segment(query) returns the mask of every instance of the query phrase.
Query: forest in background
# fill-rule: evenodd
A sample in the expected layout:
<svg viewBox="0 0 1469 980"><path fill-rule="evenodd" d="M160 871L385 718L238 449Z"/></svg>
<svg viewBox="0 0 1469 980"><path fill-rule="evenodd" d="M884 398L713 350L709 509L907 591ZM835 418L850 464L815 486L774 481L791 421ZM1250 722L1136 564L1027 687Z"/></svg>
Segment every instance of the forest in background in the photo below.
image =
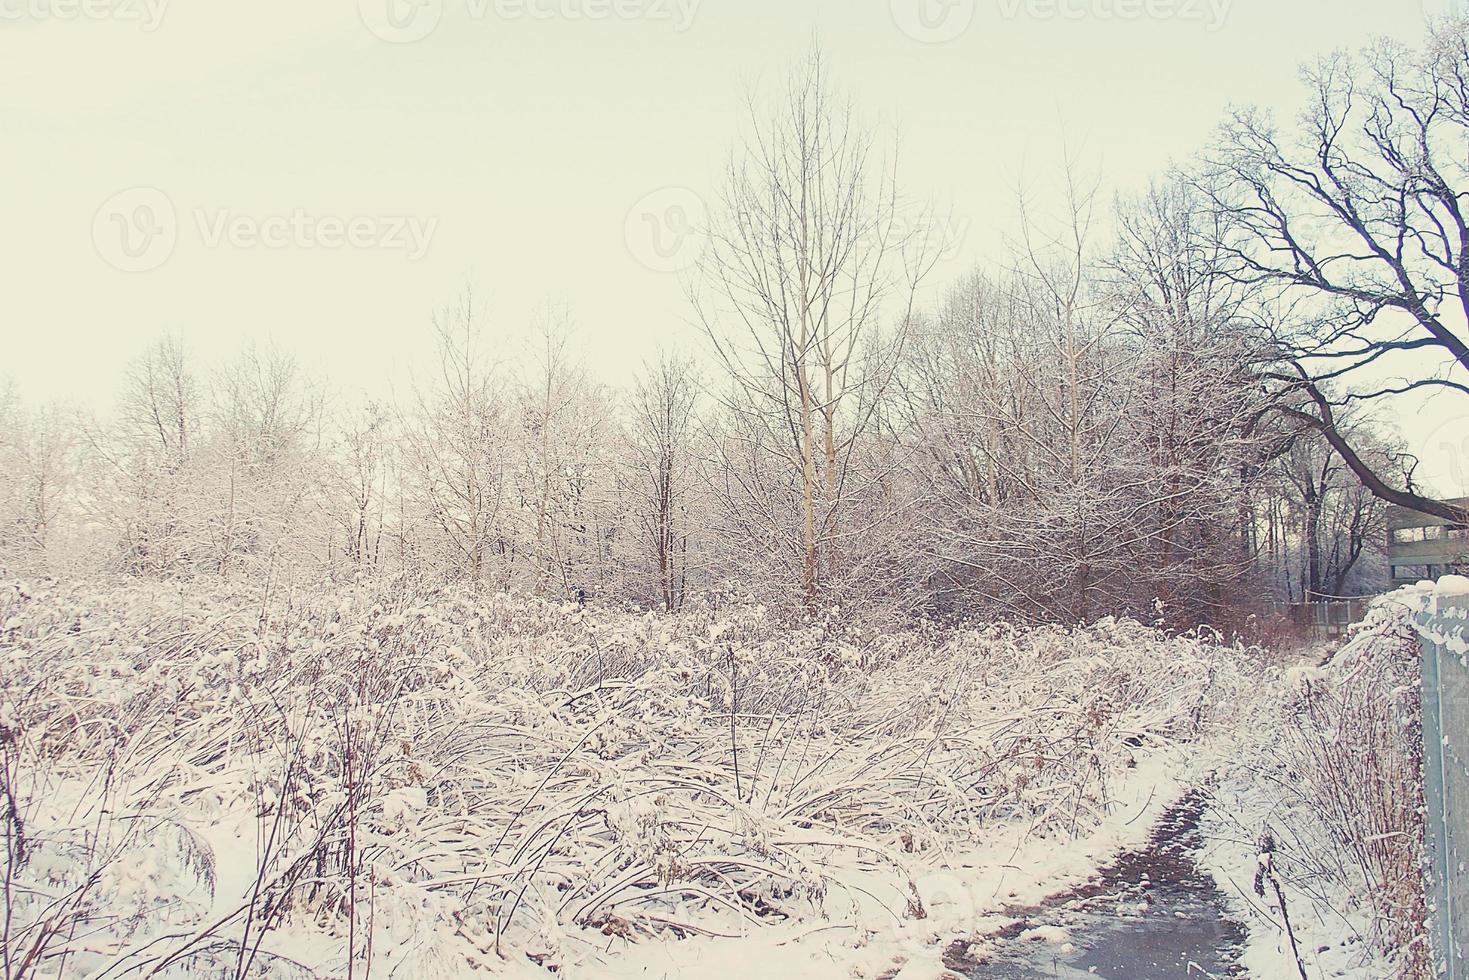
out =
<svg viewBox="0 0 1469 980"><path fill-rule="evenodd" d="M1356 56L1330 55L1304 70L1303 113L1285 123L1239 109L1198 157L1135 196L1108 201L1072 159L1057 165L1064 207L1042 215L1024 205L1007 261L950 285L940 303L919 304L943 242L944 216L912 206L891 147L840 94L819 51L799 64L781 91L751 98L748 129L723 176L702 260L687 284L693 323L687 350L659 356L626 388L605 384L578 353L573 312L549 305L524 356L505 357L505 329L469 289L403 338L437 345L436 370L393 401L344 400L281 349L249 348L228 364L204 364L168 335L128 364L115 409L97 419L63 405L27 405L0 388L0 563L19 574L124 574L154 578L401 575L675 611L690 601L752 600L782 611L894 618L925 612L1031 621L1089 621L1120 613L1171 626L1236 625L1282 601L1381 591L1387 502L1463 517L1415 484L1413 460L1385 420L1391 398L1439 388L1438 406L1463 397L1469 227L1463 208L1469 85L1465 24L1443 21L1416 51L1380 40Z"/></svg>

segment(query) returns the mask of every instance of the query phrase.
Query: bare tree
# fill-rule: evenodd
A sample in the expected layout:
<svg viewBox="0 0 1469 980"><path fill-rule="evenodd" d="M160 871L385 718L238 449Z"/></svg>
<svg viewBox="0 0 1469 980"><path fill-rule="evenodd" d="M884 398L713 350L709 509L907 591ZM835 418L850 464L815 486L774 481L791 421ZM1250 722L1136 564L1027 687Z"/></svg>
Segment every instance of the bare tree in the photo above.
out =
<svg viewBox="0 0 1469 980"><path fill-rule="evenodd" d="M198 437L201 409L197 382L189 367L182 343L176 337L164 336L130 367L125 376L123 392L117 411L118 420L137 444L150 446L167 465L177 469L187 461Z"/></svg>
<svg viewBox="0 0 1469 980"><path fill-rule="evenodd" d="M1274 331L1283 367L1270 375L1282 388L1281 412L1319 431L1365 485L1384 500L1452 520L1464 519L1461 510L1394 482L1353 444L1341 419L1343 406L1416 392L1469 396L1469 345L1462 326L1469 313L1469 214L1464 210L1469 119L1469 51L1464 20L1436 23L1422 52L1384 39L1357 60L1335 54L1306 71L1311 100L1295 138L1283 137L1267 117L1253 109L1236 112L1225 126L1200 184L1227 222L1225 241L1236 281L1274 286L1286 301L1305 299L1315 310Z"/></svg>
<svg viewBox="0 0 1469 980"><path fill-rule="evenodd" d="M583 595L603 582L610 569L610 541L616 523L612 515L615 493L614 459L608 451L614 426L610 392L594 380L572 345L574 327L567 309L548 305L533 325L531 350L519 387L516 481L521 551L532 566L535 588L544 589L553 583L567 599Z"/></svg>
<svg viewBox="0 0 1469 980"><path fill-rule="evenodd" d="M791 74L782 99L769 116L750 104L750 134L725 175L720 219L715 222L694 300L697 315L731 381L724 399L738 446L726 455L743 469L726 499L741 513L735 521L757 552L794 555L801 593L810 602L843 573L844 551L853 540L852 504L875 487L875 474L853 471L897 365L914 292L935 257L927 246L925 223L905 227L891 162L877 159L876 140L856 122L852 108L835 100L822 54L814 52ZM894 331L883 331L884 302L897 307L888 311Z"/></svg>
<svg viewBox="0 0 1469 980"><path fill-rule="evenodd" d="M697 464L694 451L700 383L690 359L665 353L638 378L630 404L628 440L631 459L629 487L642 546L637 550L653 568L656 598L666 611L674 611L683 604L688 585L690 537L693 531L690 509Z"/></svg>
<svg viewBox="0 0 1469 980"><path fill-rule="evenodd" d="M508 545L502 524L506 487L508 413L495 369L487 360L480 312L471 290L433 319L440 357L434 388L416 391L415 411L403 421L407 475L416 516L438 533L448 565L475 579L487 576L492 559L508 559ZM400 550L407 551L407 538L400 532Z"/></svg>
<svg viewBox="0 0 1469 980"><path fill-rule="evenodd" d="M1255 373L1261 356L1247 316L1255 291L1220 273L1228 259L1219 245L1218 218L1188 183L1173 179L1153 184L1145 194L1118 204L1116 244L1101 268L1120 311L1120 342L1137 353L1127 425L1151 481L1139 499L1146 532L1149 575L1156 595L1194 619L1217 615L1253 571L1257 558L1247 500L1280 443L1277 428L1267 424L1270 402Z"/></svg>
<svg viewBox="0 0 1469 980"><path fill-rule="evenodd" d="M39 568L49 567L51 551L62 528L61 519L70 502L77 478L78 425L74 411L56 404L29 411L22 407L11 389L0 392L0 424L5 432L0 438L0 546L12 559Z"/></svg>
<svg viewBox="0 0 1469 980"><path fill-rule="evenodd" d="M936 575L935 592L942 606L951 587L969 607L1026 619L1091 618L1103 610L1150 614L1155 600L1163 600L1170 619L1184 624L1214 617L1253 568L1253 549L1243 546L1249 515L1243 504L1273 437L1253 424L1265 406L1252 370L1253 356L1236 315L1240 291L1219 277L1203 210L1179 187L1164 184L1118 208L1118 235L1108 251L1091 244L1095 194L1068 171L1064 182L1067 210L1047 229L1028 215L1010 274L997 280L975 275L957 286L937 313L917 324L902 380L905 437L915 445L913 483Z"/></svg>
<svg viewBox="0 0 1469 980"><path fill-rule="evenodd" d="M1315 597L1344 595L1354 572L1368 555L1381 554L1386 537L1385 504L1370 494L1323 437L1311 428L1294 437L1278 464L1282 495L1290 518L1296 523L1299 559L1295 568L1286 567L1288 597L1307 601ZM1343 426L1346 435L1380 466L1390 451L1367 420L1358 417Z"/></svg>
<svg viewBox="0 0 1469 980"><path fill-rule="evenodd" d="M335 451L324 482L324 510L340 534L343 554L348 562L359 568L373 568L379 565L387 515L390 471L393 465L394 435L390 408L378 401L368 400L345 418L335 439Z"/></svg>
<svg viewBox="0 0 1469 980"><path fill-rule="evenodd" d="M206 529L211 560L221 574L227 574L239 559L262 561L319 556L324 550L318 541L305 539L304 511L321 475L314 471L323 458L321 429L323 401L319 387L305 377L293 357L275 348L261 349L250 346L217 372L210 402L211 431L197 479L211 498Z"/></svg>
<svg viewBox="0 0 1469 980"><path fill-rule="evenodd" d="M203 551L204 483L199 454L206 442L205 409L197 376L184 346L177 338L166 336L154 343L127 368L113 419L108 424L89 427L89 447L96 464L90 469L87 508L90 520L109 530L117 542L122 567L135 573L160 574L179 572Z"/></svg>

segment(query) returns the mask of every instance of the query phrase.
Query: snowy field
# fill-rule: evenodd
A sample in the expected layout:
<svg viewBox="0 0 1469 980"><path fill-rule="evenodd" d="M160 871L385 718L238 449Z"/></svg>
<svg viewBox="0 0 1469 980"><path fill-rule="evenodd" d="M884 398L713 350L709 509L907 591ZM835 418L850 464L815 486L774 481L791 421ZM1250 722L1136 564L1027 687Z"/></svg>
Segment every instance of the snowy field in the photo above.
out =
<svg viewBox="0 0 1469 980"><path fill-rule="evenodd" d="M1393 671L1402 616L1387 615L1326 669L1295 667L1274 654L1115 620L1084 629L984 627L873 633L835 617L788 630L757 609L697 610L674 616L579 608L461 588L417 595L365 583L309 593L264 580L220 585L6 583L0 591L0 741L5 755L5 969L10 977L451 977L476 975L606 977L940 977L955 949L982 959L993 934L1148 838L1159 815L1192 786L1213 788L1204 860L1250 930L1250 976L1296 976L1274 900L1251 891L1261 828L1276 829L1279 877L1313 976L1394 976L1368 888L1320 812L1320 784L1306 758L1360 685ZM1027 941L1066 944L1065 934L1040 933Z"/></svg>

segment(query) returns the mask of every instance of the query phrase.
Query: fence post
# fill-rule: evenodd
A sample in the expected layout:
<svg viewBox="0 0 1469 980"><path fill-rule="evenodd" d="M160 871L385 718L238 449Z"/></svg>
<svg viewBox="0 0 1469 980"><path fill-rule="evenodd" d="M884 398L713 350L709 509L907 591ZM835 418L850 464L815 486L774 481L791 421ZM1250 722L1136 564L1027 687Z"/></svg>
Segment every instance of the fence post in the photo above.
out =
<svg viewBox="0 0 1469 980"><path fill-rule="evenodd" d="M1428 928L1435 975L1450 980L1469 980L1469 865L1469 664L1466 660L1466 618L1469 614L1469 601L1439 597L1417 618L1422 656L1422 724L1424 751L1428 870L1427 881Z"/></svg>

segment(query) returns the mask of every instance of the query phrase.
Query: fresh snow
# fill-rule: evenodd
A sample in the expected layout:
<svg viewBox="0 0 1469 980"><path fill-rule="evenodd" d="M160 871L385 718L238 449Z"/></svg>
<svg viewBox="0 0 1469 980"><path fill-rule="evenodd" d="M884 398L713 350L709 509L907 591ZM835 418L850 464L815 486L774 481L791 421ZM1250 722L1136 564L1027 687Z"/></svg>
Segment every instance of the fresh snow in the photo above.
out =
<svg viewBox="0 0 1469 980"><path fill-rule="evenodd" d="M0 690L0 714L26 854L12 861L12 948L39 950L43 976L230 976L244 962L255 976L348 976L379 976L784 977L942 977L945 952L988 937L1091 878L1116 855L1145 845L1159 814L1259 743L1261 719L1295 687L1323 682L1317 669L1279 670L1263 652L1114 619L1075 629L982 625L880 633L832 620L791 629L758 608L698 609L672 616L575 607L457 587L418 594L362 582L310 596L245 583L186 598L162 585L6 583L0 593L8 671ZM1218 796L1250 835L1277 810L1260 785L1226 775ZM1220 833L1204 859L1231 895L1256 853L1246 833ZM1241 906L1261 978L1270 922ZM1309 940L1336 947L1350 930L1318 915ZM1360 944L1337 957L1345 976L1373 977ZM1032 938L1063 948L1072 937L1044 926Z"/></svg>

